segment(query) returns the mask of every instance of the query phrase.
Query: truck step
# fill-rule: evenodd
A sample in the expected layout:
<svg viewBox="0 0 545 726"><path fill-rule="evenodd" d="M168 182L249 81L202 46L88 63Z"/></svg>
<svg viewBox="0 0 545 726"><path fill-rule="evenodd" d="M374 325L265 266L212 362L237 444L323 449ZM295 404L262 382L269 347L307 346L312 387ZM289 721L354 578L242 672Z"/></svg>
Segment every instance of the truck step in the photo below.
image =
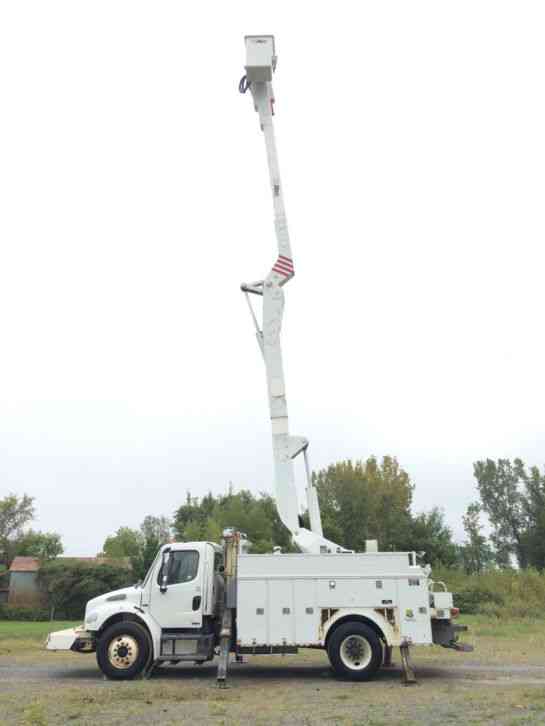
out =
<svg viewBox="0 0 545 726"><path fill-rule="evenodd" d="M160 658L197 660L208 659L211 655L213 651L213 634L208 634L169 633L161 635L161 645Z"/></svg>

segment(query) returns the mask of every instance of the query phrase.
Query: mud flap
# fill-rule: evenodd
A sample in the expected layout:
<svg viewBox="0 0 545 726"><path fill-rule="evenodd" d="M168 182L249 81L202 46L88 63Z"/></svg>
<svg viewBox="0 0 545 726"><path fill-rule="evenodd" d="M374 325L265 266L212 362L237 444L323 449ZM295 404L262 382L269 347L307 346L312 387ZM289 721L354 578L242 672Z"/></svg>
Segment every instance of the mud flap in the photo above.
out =
<svg viewBox="0 0 545 726"><path fill-rule="evenodd" d="M392 658L393 646L386 645L384 651L384 658L382 666L384 668L392 668L394 665Z"/></svg>

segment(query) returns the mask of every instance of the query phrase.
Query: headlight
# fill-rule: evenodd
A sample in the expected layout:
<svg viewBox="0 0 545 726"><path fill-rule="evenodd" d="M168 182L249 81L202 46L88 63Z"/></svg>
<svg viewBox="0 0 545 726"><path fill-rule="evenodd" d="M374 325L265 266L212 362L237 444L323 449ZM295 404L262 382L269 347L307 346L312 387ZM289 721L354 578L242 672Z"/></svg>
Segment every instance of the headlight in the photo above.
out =
<svg viewBox="0 0 545 726"><path fill-rule="evenodd" d="M86 624L90 624L94 622L98 619L98 614L95 612L93 612L86 616L85 620Z"/></svg>

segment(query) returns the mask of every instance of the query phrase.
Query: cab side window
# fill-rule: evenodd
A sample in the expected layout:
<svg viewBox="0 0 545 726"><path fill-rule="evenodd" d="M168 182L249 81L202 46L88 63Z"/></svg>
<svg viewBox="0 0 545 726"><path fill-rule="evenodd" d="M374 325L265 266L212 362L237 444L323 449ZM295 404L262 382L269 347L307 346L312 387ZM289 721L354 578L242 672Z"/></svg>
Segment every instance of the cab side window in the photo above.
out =
<svg viewBox="0 0 545 726"><path fill-rule="evenodd" d="M167 585L181 584L193 580L197 575L199 563L199 552L191 550L184 550L180 551L175 551L171 552L168 562L168 570ZM163 573L161 566L157 580L158 584L161 585Z"/></svg>

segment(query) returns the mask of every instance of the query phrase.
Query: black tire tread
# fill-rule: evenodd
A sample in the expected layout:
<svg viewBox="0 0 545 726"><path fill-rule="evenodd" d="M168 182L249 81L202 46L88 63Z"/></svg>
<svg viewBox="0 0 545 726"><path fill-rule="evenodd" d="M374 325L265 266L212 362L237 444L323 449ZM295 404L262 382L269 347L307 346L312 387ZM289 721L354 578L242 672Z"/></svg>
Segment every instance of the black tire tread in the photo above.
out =
<svg viewBox="0 0 545 726"><path fill-rule="evenodd" d="M383 660L383 650L381 642L377 634L371 627L360 621L351 621L340 624L335 629L328 640L327 652L332 667L336 674L341 677L346 679L360 681L370 680L376 673L382 664ZM371 646L372 656L370 663L364 670L358 671L354 671L346 667L343 663L340 656L340 647L345 638L352 634L364 636Z"/></svg>
<svg viewBox="0 0 545 726"><path fill-rule="evenodd" d="M132 621L120 621L107 628L98 640L96 652L97 662L101 671L110 679L119 680L130 680L135 678L141 674L145 667L150 653L151 645L149 636L147 631L143 626L136 622ZM139 656L133 665L129 668L125 670L118 669L110 664L107 653L109 644L113 638L123 634L131 635L137 640L139 647Z"/></svg>

